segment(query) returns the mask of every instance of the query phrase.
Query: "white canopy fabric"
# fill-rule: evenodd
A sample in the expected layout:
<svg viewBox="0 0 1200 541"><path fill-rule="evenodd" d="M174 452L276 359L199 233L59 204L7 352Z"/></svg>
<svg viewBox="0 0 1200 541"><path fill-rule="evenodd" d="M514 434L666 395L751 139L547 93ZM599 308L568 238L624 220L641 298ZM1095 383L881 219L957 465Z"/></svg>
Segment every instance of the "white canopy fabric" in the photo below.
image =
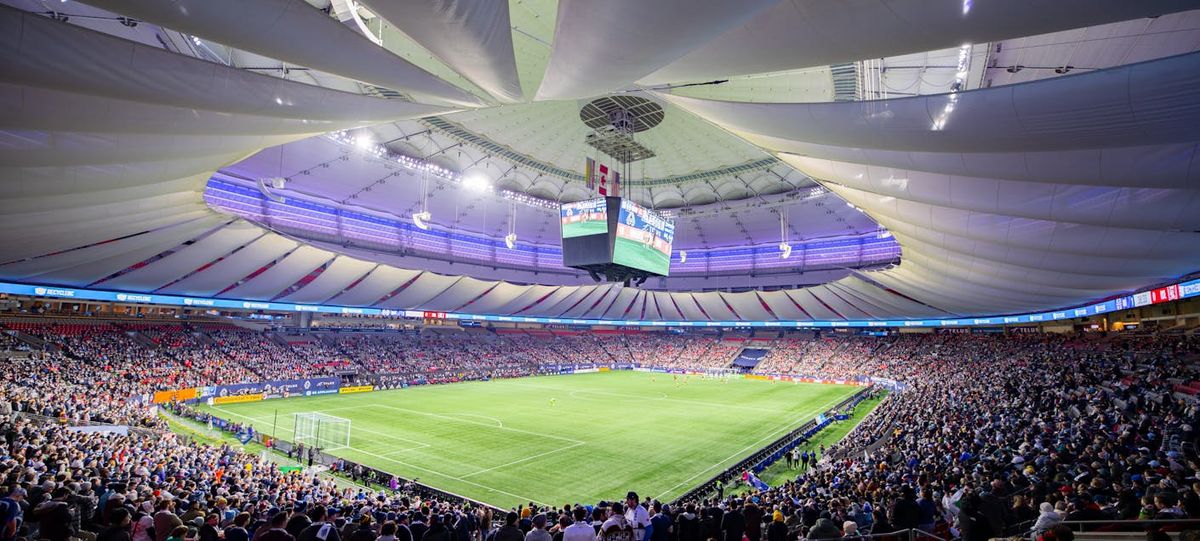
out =
<svg viewBox="0 0 1200 541"><path fill-rule="evenodd" d="M6 7L0 11L0 279L34 283L264 300L532 316L715 320L896 319L988 315L1058 309L1168 281L1197 270L1200 245L1200 52L1077 75L959 93L879 101L807 104L722 101L667 94L664 99L771 152L838 195L814 198L813 207L849 203L886 227L904 249L900 265L808 288L733 293L651 291L611 284L527 285L450 274L460 265L409 270L362 257L366 250L303 242L214 211L203 202L204 183L218 170L267 148L335 130L450 113L450 107L363 95L289 81L209 62ZM542 96L587 96L669 74L673 81L787 67L826 58L833 50L855 55L1010 35L1184 9L1178 2L975 0L966 14L960 1L718 2L564 2ZM373 49L300 3L260 0L243 3L182 1L189 15L140 0L96 0L98 4L268 55L445 103L463 96L388 52ZM516 76L506 2L370 2L371 8L501 102L524 99ZM605 44L601 23L630 17L622 39ZM772 215L746 215L728 226L774 227ZM281 39L298 28L307 40ZM242 35L250 20L262 35ZM757 65L743 57L750 50L763 57ZM396 255L399 266L421 261Z"/></svg>
<svg viewBox="0 0 1200 541"><path fill-rule="evenodd" d="M417 1L395 0L363 0L363 4L425 48L450 67L504 104L523 101L523 95L516 66L507 1L483 0L435 0Z"/></svg>
<svg viewBox="0 0 1200 541"><path fill-rule="evenodd" d="M437 104L472 107L481 105L480 101L469 93L450 84L381 47L307 3L293 0L176 0L169 2L150 0L89 0L88 4L275 59L411 94L419 100Z"/></svg>
<svg viewBox="0 0 1200 541"><path fill-rule="evenodd" d="M1200 54L1195 53L1096 72L992 89L872 102L809 104L738 103L671 96L667 99L770 150L868 214L894 234L904 250L900 268L870 274L872 279L940 310L957 314L1028 312L1070 306L1195 272L1200 242L1200 187L1190 166L1200 134ZM836 317L852 317L836 309L842 304L813 289L823 308L833 310Z"/></svg>
<svg viewBox="0 0 1200 541"><path fill-rule="evenodd" d="M728 30L736 27L779 0L710 1L706 0L560 0L558 8L554 44L546 72L536 96L538 100L580 99L620 90Z"/></svg>
<svg viewBox="0 0 1200 541"><path fill-rule="evenodd" d="M783 0L742 25L720 35L676 61L641 79L640 84L651 85L720 79L730 76L773 72L955 47L965 43L980 43L1156 15L1187 9L1186 3L1175 0L1057 0L1050 2L1038 0ZM701 4L719 3L719 0L707 0Z"/></svg>

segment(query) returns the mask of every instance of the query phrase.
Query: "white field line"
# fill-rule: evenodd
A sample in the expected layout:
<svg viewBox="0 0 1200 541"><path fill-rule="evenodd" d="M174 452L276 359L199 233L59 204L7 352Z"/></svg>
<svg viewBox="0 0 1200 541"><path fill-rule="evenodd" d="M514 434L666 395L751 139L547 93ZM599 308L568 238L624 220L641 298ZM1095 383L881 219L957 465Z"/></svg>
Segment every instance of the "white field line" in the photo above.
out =
<svg viewBox="0 0 1200 541"><path fill-rule="evenodd" d="M405 466L441 477L458 481L465 483L495 492L503 494L527 501L532 501L541 505L549 505L536 499L516 494L478 483L456 476L428 468L394 459L384 455L370 452L354 447L347 447L346 449L382 460ZM226 413L249 420L255 421L256 419L214 406L213 408ZM356 409L371 406L361 406L354 409ZM392 437L385 434L381 434L387 437Z"/></svg>
<svg viewBox="0 0 1200 541"><path fill-rule="evenodd" d="M504 464L481 470L464 475L463 477L469 477L491 471L525 462L531 460L543 457L552 454L571 449L586 444L583 442L578 442L556 449L533 455Z"/></svg>
<svg viewBox="0 0 1200 541"><path fill-rule="evenodd" d="M428 443L407 439L384 433L358 427L352 425L351 430L370 434L390 439L396 441L400 441L418 445L414 447L403 449L408 451L431 447ZM255 418L236 413L218 406L211 406L215 409L224 413L252 421L261 422L266 422L267 418ZM285 426L277 426L285 431L295 433L292 428ZM317 410L313 412L324 413L324 411ZM355 449L353 447L348 448Z"/></svg>
<svg viewBox="0 0 1200 541"><path fill-rule="evenodd" d="M357 452L383 460L406 466L415 469L427 472L437 476L455 480L478 487L517 498L521 500L534 502L544 506L550 505L536 499L516 494L471 481L463 478L405 462L382 455L355 449Z"/></svg>
<svg viewBox="0 0 1200 541"><path fill-rule="evenodd" d="M392 409L406 413L429 416L452 421L465 422L469 425L482 426L497 429L501 431L515 432L519 434L534 435L541 438L554 439L573 444L583 444L588 442L571 438L565 438L561 435L545 434L540 432L524 431L520 428L493 425L489 422L474 421L453 416L405 408L398 408L394 405L382 404L368 404L366 405L348 405L348 407L322 410L322 414L326 411L337 411L350 409L381 408Z"/></svg>
<svg viewBox="0 0 1200 541"><path fill-rule="evenodd" d="M846 399L844 396L831 400L814 411L803 414L792 423L786 425L768 434L736 452L728 457L680 482L655 497L655 499L659 499L679 487L690 482L696 478L724 464L737 457L746 451L754 448L762 442L782 432L795 429L796 422L801 421L810 416L814 416L826 410L829 406Z"/></svg>
<svg viewBox="0 0 1200 541"><path fill-rule="evenodd" d="M723 403L709 402L689 399L671 398L664 393L661 398L652 398L645 395L588 389L572 389L554 388L554 390L565 392L570 396L577 398L588 399L575 393L598 394L635 399L640 401L653 400L669 401L725 409L737 409L777 414L785 413L787 412L774 409ZM506 384L520 386L535 387L545 391L546 387L508 381Z"/></svg>

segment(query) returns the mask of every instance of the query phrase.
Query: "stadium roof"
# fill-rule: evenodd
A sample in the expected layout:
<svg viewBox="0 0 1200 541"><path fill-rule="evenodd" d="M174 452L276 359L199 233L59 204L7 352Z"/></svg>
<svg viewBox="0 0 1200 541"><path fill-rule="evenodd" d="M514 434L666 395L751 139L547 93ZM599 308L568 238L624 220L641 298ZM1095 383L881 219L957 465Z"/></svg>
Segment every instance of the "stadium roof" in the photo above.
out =
<svg viewBox="0 0 1200 541"><path fill-rule="evenodd" d="M240 298L488 313L716 320L911 318L1007 314L1073 306L1167 282L1200 270L1200 16L1193 1L1068 0L1047 4L1030 0L810 1L460 1L453 4L369 0L362 3L280 0L95 0L46 7L35 0L7 0L0 9L0 89L4 90L0 279L32 283ZM590 149L580 110L602 96L636 97L662 117L634 138L656 157L632 164L625 194L681 220L678 247L695 252L649 291L595 284L554 264L558 230L553 203L588 197L579 175ZM805 257L779 262L779 214L788 216L787 238ZM434 215L432 234L397 223L423 207ZM508 252L499 238L516 231L519 249ZM283 190L257 184L270 176L288 179ZM492 183L474 192L466 181L480 175ZM421 173L413 164L437 165L439 174ZM786 289L730 293L712 289Z"/></svg>

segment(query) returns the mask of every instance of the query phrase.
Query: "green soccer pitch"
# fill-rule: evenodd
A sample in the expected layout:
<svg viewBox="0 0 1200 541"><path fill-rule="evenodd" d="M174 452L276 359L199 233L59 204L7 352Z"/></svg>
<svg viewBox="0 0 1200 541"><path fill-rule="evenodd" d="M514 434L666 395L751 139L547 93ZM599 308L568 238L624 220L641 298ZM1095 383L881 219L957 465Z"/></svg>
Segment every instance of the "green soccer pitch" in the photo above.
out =
<svg viewBox="0 0 1200 541"><path fill-rule="evenodd" d="M591 220L587 221L567 223L562 225L562 238L570 238L600 234L607 234L608 228L606 220Z"/></svg>
<svg viewBox="0 0 1200 541"><path fill-rule="evenodd" d="M586 503L622 497L629 489L667 502L860 390L853 386L780 382L732 378L727 381L680 376L677 383L672 374L621 371L410 387L398 390L199 407L235 422L251 422L260 432L291 441L295 412L319 412L352 420L350 447L330 453L436 487L505 508L532 501L543 504Z"/></svg>
<svg viewBox="0 0 1200 541"><path fill-rule="evenodd" d="M620 237L616 237L613 254L613 262L626 266L662 275L668 275L670 264L670 256L647 246L640 242Z"/></svg>

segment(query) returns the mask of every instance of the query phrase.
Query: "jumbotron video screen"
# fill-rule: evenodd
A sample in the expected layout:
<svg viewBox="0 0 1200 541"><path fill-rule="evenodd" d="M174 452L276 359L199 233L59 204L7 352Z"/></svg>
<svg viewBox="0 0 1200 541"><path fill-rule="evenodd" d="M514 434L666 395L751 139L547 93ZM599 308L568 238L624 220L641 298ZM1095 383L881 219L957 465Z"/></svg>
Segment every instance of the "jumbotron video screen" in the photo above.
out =
<svg viewBox="0 0 1200 541"><path fill-rule="evenodd" d="M620 203L620 209L613 249L613 262L622 265L662 276L668 275L669 271L674 233L674 224L657 213L623 198Z"/></svg>

